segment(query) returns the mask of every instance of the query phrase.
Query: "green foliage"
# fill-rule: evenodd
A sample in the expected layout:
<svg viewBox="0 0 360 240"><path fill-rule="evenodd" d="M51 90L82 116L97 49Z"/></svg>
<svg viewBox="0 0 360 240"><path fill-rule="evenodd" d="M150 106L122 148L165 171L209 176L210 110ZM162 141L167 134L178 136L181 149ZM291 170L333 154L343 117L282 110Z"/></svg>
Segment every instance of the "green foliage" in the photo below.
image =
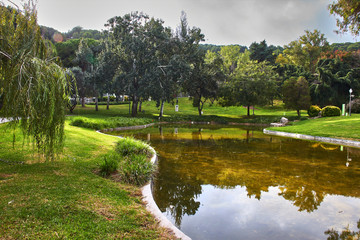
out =
<svg viewBox="0 0 360 240"><path fill-rule="evenodd" d="M117 60L115 67L112 67L118 72L111 74L106 74L108 79L113 75L116 93L127 92L133 102L132 107L132 116L137 116L138 104L142 99L147 99L151 93L157 100L166 101L170 96L174 97L176 86L176 79L166 70L173 65L171 64L179 61L174 61L173 50L179 49L178 48L176 39L171 39L171 29L163 27L163 20L152 18L145 14L134 12L121 17L119 16L109 19L106 25L110 28L107 42L109 57L104 60L104 66L114 63L113 57Z"/></svg>
<svg viewBox="0 0 360 240"><path fill-rule="evenodd" d="M339 107L333 106L327 106L322 109L322 117L326 117L339 116L341 115L341 111Z"/></svg>
<svg viewBox="0 0 360 240"><path fill-rule="evenodd" d="M126 157L124 161L122 161L120 167L119 171L122 178L125 182L132 184L138 185L142 185L149 181L155 169L153 164L150 162L145 154L143 154L137 155L133 154L127 157Z"/></svg>
<svg viewBox="0 0 360 240"><path fill-rule="evenodd" d="M59 56L64 67L69 68L77 66L76 61L75 63L76 55L76 51L78 51L79 45L82 39L69 39L69 40L62 42L57 42L55 45L56 50L58 55ZM96 54L98 53L99 43L100 42L94 39L83 39L86 43L89 48Z"/></svg>
<svg viewBox="0 0 360 240"><path fill-rule="evenodd" d="M116 117L112 117L104 119L103 118L97 119L93 119L85 117L75 117L71 119L70 125L80 127L92 129L97 130L120 127L132 126L148 124L153 122L153 120L149 118L138 118Z"/></svg>
<svg viewBox="0 0 360 240"><path fill-rule="evenodd" d="M133 138L127 137L116 143L115 151L121 155L121 156L136 155L144 155L151 156L152 152L146 144L140 141L138 141Z"/></svg>
<svg viewBox="0 0 360 240"><path fill-rule="evenodd" d="M219 53L222 47L224 47L224 45L220 45L206 44L201 44L200 43L199 48L205 52L210 51L212 52ZM240 47L240 51L241 53L246 52L244 51L248 49L247 48L246 46L236 45L231 45L234 46L238 46Z"/></svg>
<svg viewBox="0 0 360 240"><path fill-rule="evenodd" d="M154 167L153 163L148 160L154 154L145 143L134 139L135 138L124 138L117 142L115 148L115 152L112 152L104 156L103 162L100 165L100 172L103 176L107 176L117 170L119 175L124 182L137 185L141 185L147 182L150 178L155 168Z"/></svg>
<svg viewBox="0 0 360 240"><path fill-rule="evenodd" d="M218 94L219 83L223 82L225 77L221 69L223 62L219 55L208 51L205 56L205 59L195 62L191 71L191 76L183 82L184 87L189 94L193 100L193 106L198 108L199 117L200 115L201 117L204 104L207 100L212 99L216 99Z"/></svg>
<svg viewBox="0 0 360 240"><path fill-rule="evenodd" d="M258 62L250 60L249 55L246 51L238 57L237 67L234 72L225 82L222 86L221 92L222 100L221 104L224 106L239 105L245 105L248 109L248 117L250 114L249 106L260 105L267 105L276 93L276 85L275 81L278 77L277 73L273 69L273 67L264 62L256 63Z"/></svg>
<svg viewBox="0 0 360 240"><path fill-rule="evenodd" d="M304 35L300 36L298 40L293 41L286 45L283 54L279 54L276 60L277 63L286 64L292 64L304 67L305 70L314 73L315 71L316 63L320 56L322 52L325 52L329 50L329 44L327 40L324 35L319 32L317 29L312 32L306 30Z"/></svg>
<svg viewBox="0 0 360 240"><path fill-rule="evenodd" d="M118 155L114 153L109 153L103 157L103 162L101 162L99 166L100 170L100 174L103 176L107 176L116 171L117 171L119 164L119 160L120 160Z"/></svg>
<svg viewBox="0 0 360 240"><path fill-rule="evenodd" d="M76 26L71 30L64 34L67 39L77 39L86 38L90 38L98 40L104 38L104 34L103 36L100 31L96 30L87 29L83 29L81 26Z"/></svg>
<svg viewBox="0 0 360 240"><path fill-rule="evenodd" d="M359 35L360 29L360 23L359 19L360 9L360 2L357 0L338 0L333 2L333 3L329 5L329 9L331 14L341 17L337 19L337 26L338 26L340 30L339 32L344 33L348 31L349 31L355 36Z"/></svg>
<svg viewBox="0 0 360 240"><path fill-rule="evenodd" d="M298 78L293 77L285 81L282 89L283 93L283 99L286 108L293 109L297 110L298 114L299 117L300 115L300 110L304 110L308 109L311 103L310 93L308 84L307 80L303 77Z"/></svg>
<svg viewBox="0 0 360 240"><path fill-rule="evenodd" d="M68 100L69 102L68 94L72 87L66 72L55 62L53 58L41 36L40 28L37 24L37 20L36 11L29 4L25 4L22 12L10 8L6 8L0 3L0 40L0 59L0 84L2 104L0 115L14 118L11 126L15 127L19 122L25 136L29 136L31 141L35 143L39 152L51 158L54 157L55 152L61 149L63 141L65 116L64 113Z"/></svg>
<svg viewBox="0 0 360 240"><path fill-rule="evenodd" d="M353 42L355 43L349 42L345 42L347 43L332 43L330 46L332 52L337 51L335 50L346 51L353 51L360 50L360 42Z"/></svg>
<svg viewBox="0 0 360 240"><path fill-rule="evenodd" d="M347 101L350 87L356 92L360 92L360 73L359 69L353 68L336 58L334 59L319 59L316 69L318 73L318 81L312 83L311 87L311 91L312 103L321 106L331 105L340 106Z"/></svg>
<svg viewBox="0 0 360 240"><path fill-rule="evenodd" d="M57 30L50 27L42 26L40 26L41 32L42 37L45 39L50 41L55 44L56 42L60 42L64 40L64 36L58 31Z"/></svg>
<svg viewBox="0 0 360 240"><path fill-rule="evenodd" d="M250 45L249 49L250 55L251 60L255 60L259 62L266 61L270 63L270 64L274 64L276 59L277 55L283 51L283 47L276 47L272 45L268 46L265 40L261 41L263 42L258 43L254 42Z"/></svg>
<svg viewBox="0 0 360 240"><path fill-rule="evenodd" d="M315 105L311 105L308 110L308 115L311 117L316 117L318 116L320 111L321 111L321 108L319 106Z"/></svg>

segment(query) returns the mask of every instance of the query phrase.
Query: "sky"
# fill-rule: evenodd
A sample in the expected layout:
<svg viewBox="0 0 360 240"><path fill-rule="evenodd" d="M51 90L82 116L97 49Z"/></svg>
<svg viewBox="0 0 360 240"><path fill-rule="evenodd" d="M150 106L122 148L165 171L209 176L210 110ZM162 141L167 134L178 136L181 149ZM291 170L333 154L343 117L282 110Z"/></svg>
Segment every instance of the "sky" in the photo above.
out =
<svg viewBox="0 0 360 240"><path fill-rule="evenodd" d="M349 34L345 35L338 35L333 31L337 29L335 17L329 13L327 7L333 0L37 0L38 16L39 24L57 29L61 32L67 32L77 25L87 29L93 29L102 30L107 20L115 16L122 16L128 13L136 11L145 13L152 17L159 18L164 21L164 25L175 29L179 24L182 10L186 13L189 26L200 28L205 36L205 43L220 45L238 44L248 46L252 43L266 40L268 45L284 46L292 41L296 40L308 30L312 31L316 28L322 32L330 43L341 42L353 42L360 41ZM21 0L11 0L18 4ZM8 0L1 0L7 4Z"/></svg>

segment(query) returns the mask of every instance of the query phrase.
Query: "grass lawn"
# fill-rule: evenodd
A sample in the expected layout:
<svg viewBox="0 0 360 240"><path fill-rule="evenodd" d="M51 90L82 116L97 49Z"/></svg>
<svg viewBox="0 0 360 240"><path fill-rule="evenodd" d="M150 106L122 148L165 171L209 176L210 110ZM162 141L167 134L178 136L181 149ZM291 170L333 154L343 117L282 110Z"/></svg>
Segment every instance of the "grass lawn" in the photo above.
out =
<svg viewBox="0 0 360 240"><path fill-rule="evenodd" d="M197 108L192 106L192 101L187 98L179 98L179 111L175 113L175 106L170 103L166 103L164 109L164 116L161 121L173 122L180 121L190 121L207 122L212 121L222 123L234 122L241 123L265 123L278 122L282 116L288 117L290 119L296 119L297 115L296 111L284 110L283 102L275 101L273 106L259 107L255 106L255 115L247 116L247 109L241 106L223 107L219 106L216 102L213 104L205 103L203 110L203 116L199 116ZM156 121L158 121L159 109L153 101L142 103L142 112L138 113L138 118L129 120L129 105L110 105L110 110L106 110L106 105L99 105L99 111L95 112L95 106L87 104L85 108L78 106L76 107L73 114L69 114L69 119L72 121L80 116L88 121L99 124L101 126L112 128L113 125L123 126L130 125L137 125L130 122L132 121L143 122L144 124ZM306 111L302 111L302 115L307 116ZM253 113L251 109L251 114Z"/></svg>
<svg viewBox="0 0 360 240"><path fill-rule="evenodd" d="M294 122L293 125L279 128L274 127L272 128L267 128L270 130L287 132L294 133L298 133L307 135L327 137L341 138L345 139L360 140L360 114L352 114L352 116L328 117L324 118L312 119L304 121Z"/></svg>
<svg viewBox="0 0 360 240"><path fill-rule="evenodd" d="M0 159L7 161L9 163L0 162L0 239L136 239L170 239L170 234L164 229L159 228L153 217L147 212L141 201L141 193L139 188L131 185L117 183L99 176L93 173L105 153L109 151L119 139L116 137L103 135L91 130L71 126L67 123L65 128L66 136L64 152L55 162L44 162L35 155L32 146L24 144L20 132L15 133L18 139L13 149L12 142L12 133L4 129L4 124L0 124ZM8 164L20 161L26 164Z"/></svg>

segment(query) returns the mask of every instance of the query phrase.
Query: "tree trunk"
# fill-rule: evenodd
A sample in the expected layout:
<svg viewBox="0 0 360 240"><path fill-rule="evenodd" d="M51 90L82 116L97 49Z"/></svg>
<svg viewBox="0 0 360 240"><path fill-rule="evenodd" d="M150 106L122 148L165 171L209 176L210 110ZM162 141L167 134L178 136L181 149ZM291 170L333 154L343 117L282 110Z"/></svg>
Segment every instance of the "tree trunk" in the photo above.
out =
<svg viewBox="0 0 360 240"><path fill-rule="evenodd" d="M137 111L141 112L142 110L142 101L139 101L139 105L138 103L139 107L138 109L140 109Z"/></svg>
<svg viewBox="0 0 360 240"><path fill-rule="evenodd" d="M253 117L255 115L254 112L255 107L253 105Z"/></svg>
<svg viewBox="0 0 360 240"><path fill-rule="evenodd" d="M110 98L108 94L107 99L107 110L109 110L109 106Z"/></svg>
<svg viewBox="0 0 360 240"><path fill-rule="evenodd" d="M202 111L204 103L205 102L200 101L198 107L199 116L202 116Z"/></svg>
<svg viewBox="0 0 360 240"><path fill-rule="evenodd" d="M98 97L95 97L95 110L98 111Z"/></svg>
<svg viewBox="0 0 360 240"><path fill-rule="evenodd" d="M250 116L250 106L248 104L247 109L247 116Z"/></svg>
<svg viewBox="0 0 360 240"><path fill-rule="evenodd" d="M81 99L82 107L85 107L85 97L82 97Z"/></svg>
<svg viewBox="0 0 360 240"><path fill-rule="evenodd" d="M138 104L138 100L134 99L133 98L132 104L132 108L131 115L132 117L136 117L137 116Z"/></svg>
<svg viewBox="0 0 360 240"><path fill-rule="evenodd" d="M163 117L164 104L164 100L161 100L161 104L159 117Z"/></svg>
<svg viewBox="0 0 360 240"><path fill-rule="evenodd" d="M299 108L297 111L298 117L302 116L301 115Z"/></svg>

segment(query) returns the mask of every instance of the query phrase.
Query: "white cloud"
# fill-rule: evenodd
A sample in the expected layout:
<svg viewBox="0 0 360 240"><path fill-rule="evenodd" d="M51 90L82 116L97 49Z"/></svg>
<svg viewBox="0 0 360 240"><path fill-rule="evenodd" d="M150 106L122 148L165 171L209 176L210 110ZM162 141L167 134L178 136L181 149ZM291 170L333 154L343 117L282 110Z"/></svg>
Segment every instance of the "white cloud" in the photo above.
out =
<svg viewBox="0 0 360 240"><path fill-rule="evenodd" d="M337 42L354 41L353 37L347 35L340 37L332 32L336 29L335 18L327 11L328 0L200 0L133 0L129 1L121 0L64 0L60 1L54 0L38 0L39 18L39 23L65 32L79 25L88 29L103 29L107 20L114 16L120 16L133 11L141 11L157 18L163 19L166 25L174 29L179 23L180 16L182 9L187 13L189 25L201 28L207 39L207 43L218 44L239 44L248 46L254 41L258 42L265 39L269 44L278 45L284 45L304 34L304 30L310 30L319 29L327 37L330 42Z"/></svg>

